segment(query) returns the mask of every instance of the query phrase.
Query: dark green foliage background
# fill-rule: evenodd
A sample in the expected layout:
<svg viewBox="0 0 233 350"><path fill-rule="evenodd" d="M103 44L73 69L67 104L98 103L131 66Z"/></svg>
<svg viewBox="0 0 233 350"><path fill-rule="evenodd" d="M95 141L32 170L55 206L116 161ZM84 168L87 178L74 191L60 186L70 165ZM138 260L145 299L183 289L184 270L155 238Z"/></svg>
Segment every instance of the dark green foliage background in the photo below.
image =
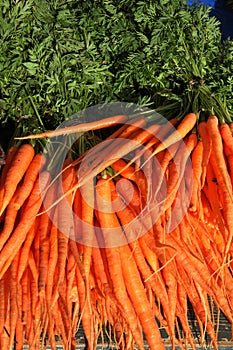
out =
<svg viewBox="0 0 233 350"><path fill-rule="evenodd" d="M213 112L222 117L230 118L233 111L232 101L233 69L233 46L230 40L222 43L217 20L209 17L209 8L201 5L188 7L186 1L172 0L148 0L144 1L126 0L99 0L95 1L67 0L0 0L0 119L2 126L10 125L20 129L21 134L55 128L74 113L86 107L103 102L120 101L134 102L155 108L167 117L176 116L182 117L190 109L204 114Z"/></svg>

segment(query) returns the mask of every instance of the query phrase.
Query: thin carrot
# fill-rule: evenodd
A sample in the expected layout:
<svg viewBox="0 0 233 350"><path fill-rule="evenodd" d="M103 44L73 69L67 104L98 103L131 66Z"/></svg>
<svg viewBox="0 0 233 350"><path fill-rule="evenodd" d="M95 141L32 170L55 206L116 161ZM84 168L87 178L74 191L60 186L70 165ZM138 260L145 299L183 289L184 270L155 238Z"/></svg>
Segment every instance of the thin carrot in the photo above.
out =
<svg viewBox="0 0 233 350"><path fill-rule="evenodd" d="M34 150L33 146L30 144L25 144L21 145L12 162L10 167L6 175L4 183L4 194L0 208L0 215L2 214L6 207L9 203L14 193L19 182L20 182L24 175L28 167L34 156L35 151Z"/></svg>
<svg viewBox="0 0 233 350"><path fill-rule="evenodd" d="M191 196L189 210L195 212L198 208L199 203L200 199L201 185L202 169L203 149L203 142L199 140L191 155L192 159L193 175L193 183L192 194Z"/></svg>
<svg viewBox="0 0 233 350"><path fill-rule="evenodd" d="M202 172L201 187L203 188L206 176L206 170L209 160L210 155L212 148L212 142L209 136L207 129L207 125L206 121L203 121L198 124L198 133L201 138L202 144L203 142L203 147L202 166Z"/></svg>
<svg viewBox="0 0 233 350"><path fill-rule="evenodd" d="M12 262L11 267L10 265L11 273L11 278L10 299L10 316L11 314L10 321L10 327L9 331L10 335L9 344L9 350L13 347L17 322L18 320L18 316L17 295L17 275L19 256L19 252L18 252Z"/></svg>
<svg viewBox="0 0 233 350"><path fill-rule="evenodd" d="M50 179L50 174L46 171L44 171L34 185L33 189L21 218L19 222L11 236L7 242L7 243L3 248L1 252L0 263L0 279L4 273L10 265L25 239L28 232L32 226L38 213L42 203L42 199L43 191L46 187Z"/></svg>
<svg viewBox="0 0 233 350"><path fill-rule="evenodd" d="M23 183L14 202L15 208L18 209L21 207L24 202L28 197L31 191L39 173L43 168L44 164L45 166L46 159L41 153L37 153L34 157L29 166L25 174L24 178Z"/></svg>
<svg viewBox="0 0 233 350"><path fill-rule="evenodd" d="M86 132L90 130L96 130L110 127L127 121L128 117L125 115L117 115L91 122L83 123L77 125L69 126L51 131L46 132L39 134L32 134L27 136L14 138L23 140L28 139L45 138L58 136L61 135L67 135L76 133L80 133Z"/></svg>
<svg viewBox="0 0 233 350"><path fill-rule="evenodd" d="M223 123L219 125L219 129L221 134L221 136L223 140L223 144L224 152L227 157L230 155L233 155L233 139L231 130L229 125L225 123Z"/></svg>
<svg viewBox="0 0 233 350"><path fill-rule="evenodd" d="M2 202L4 194L5 188L4 190L5 179L7 174L15 155L18 151L18 146L12 146L8 151L6 157L5 163L3 169L1 170L0 181L0 203L2 206Z"/></svg>
<svg viewBox="0 0 233 350"><path fill-rule="evenodd" d="M225 160L223 154L223 145L221 135L219 131L218 124L218 118L213 115L208 118L207 123L208 133L211 140L213 149L212 154L214 154L214 158L216 161L217 168L216 169L217 172L222 178L227 191L228 191L230 197L232 197L232 188L227 169Z"/></svg>
<svg viewBox="0 0 233 350"><path fill-rule="evenodd" d="M18 318L16 326L15 335L15 350L20 350L22 349L25 342L24 337L24 329L21 317L22 313L22 287L20 283L18 283L17 290L17 300L18 314Z"/></svg>
<svg viewBox="0 0 233 350"><path fill-rule="evenodd" d="M51 300L53 291L54 283L55 285L54 278L55 272L57 264L58 256L58 248L57 227L56 223L58 219L57 216L59 211L55 210L54 217L54 223L52 223L52 226L50 231L49 240L49 258L47 270L47 280L45 286L46 290L45 295L47 304L47 308L49 308L50 303L51 305Z"/></svg>
<svg viewBox="0 0 233 350"><path fill-rule="evenodd" d="M138 346L142 349L144 348L142 336L139 330L139 326L133 305L128 295L125 287L125 283L122 272L122 264L119 264L120 258L120 252L118 247L111 248L113 243L111 235L104 234L106 247L104 251L107 259L108 267L109 272L113 286L114 293L121 307L124 311L124 315L125 319L128 324ZM109 230L109 228L118 228L120 236L121 236L119 224L118 220L113 212L111 212L111 186L109 180L99 179L97 183L96 189L97 193L97 200L98 220L100 224L102 230Z"/></svg>
<svg viewBox="0 0 233 350"><path fill-rule="evenodd" d="M90 307L90 303L87 302L86 295L87 294L86 290L86 286L83 279L78 266L77 265L76 272L76 276L77 284L79 287L79 292L80 312L80 316L82 320L82 323L85 334L88 344L88 349L92 350L95 348L94 339L94 333L93 331L94 329L92 313L92 309Z"/></svg>
<svg viewBox="0 0 233 350"><path fill-rule="evenodd" d="M181 121L174 132L170 135L164 140L161 140L161 143L157 146L153 152L153 155L155 155L177 142L184 138L193 128L195 125L197 121L197 115L194 113L188 113Z"/></svg>
<svg viewBox="0 0 233 350"><path fill-rule="evenodd" d="M128 245L125 245L114 249L118 249L121 261L121 267L125 285L138 316L142 325L142 327L147 338L148 342L152 348L156 348L156 346L160 346L161 349L164 348L157 325L155 322L152 309L151 309L145 292L144 287L135 262L132 258L130 249ZM111 208L112 191L116 192L114 189L115 187L111 181L106 180L100 181L97 183L102 185L97 187L99 195L108 203L109 209ZM99 220L101 220L101 228L112 227L120 227L116 217L114 213L110 214L108 209L109 214L105 213L99 213ZM113 281L120 278L114 274L114 276L112 279L113 284L117 282ZM124 295L124 300L119 301L125 305L127 299ZM106 248L106 253L111 252L113 248ZM109 268L113 268L110 264Z"/></svg>
<svg viewBox="0 0 233 350"><path fill-rule="evenodd" d="M15 226L17 225L17 221L20 219L16 217L18 213L14 206L14 200L16 197L18 192L18 188L17 188L5 211L4 218L4 224L3 228L1 232L0 239L0 250L2 249L5 243L6 243L13 231Z"/></svg>
<svg viewBox="0 0 233 350"><path fill-rule="evenodd" d="M20 249L20 254L18 267L17 276L18 283L19 283L26 268L28 263L28 258L32 243L35 236L35 233L37 229L38 221L37 219L35 223L28 232L25 240L21 250Z"/></svg>
<svg viewBox="0 0 233 350"><path fill-rule="evenodd" d="M137 131L131 135L129 139L123 138L119 138L112 141L111 148L110 152L109 147L97 153L100 147L97 148L94 153L91 152L92 157L89 157L83 161L79 173L79 186L83 184L86 181L92 178L96 175L100 173L107 167L119 159L124 157L128 153L137 149L147 141L154 137L155 133L159 129L160 125L152 125L141 131ZM96 156L100 153L100 157Z"/></svg>

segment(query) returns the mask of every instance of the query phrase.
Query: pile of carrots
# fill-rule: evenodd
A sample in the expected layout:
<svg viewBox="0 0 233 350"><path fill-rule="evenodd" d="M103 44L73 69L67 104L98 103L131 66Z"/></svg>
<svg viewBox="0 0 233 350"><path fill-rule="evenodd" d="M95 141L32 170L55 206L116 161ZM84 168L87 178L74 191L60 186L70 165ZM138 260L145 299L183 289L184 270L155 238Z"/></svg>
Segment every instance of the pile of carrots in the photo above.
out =
<svg viewBox="0 0 233 350"><path fill-rule="evenodd" d="M95 349L97 342L104 341L103 334L108 336L110 345L124 349L145 348L146 342L151 350L165 349L165 343L161 335L161 329L165 330L174 350L176 346L195 349L198 344L204 345L207 337L214 349L218 349L218 322L213 315L213 306L220 311L233 323L233 242L233 137L231 125L219 122L218 118L212 115L206 121L199 121L196 114L189 112L181 122L175 118L164 124L148 123L146 117L139 116L127 123L127 116L115 116L97 122L82 124L67 130L41 134L34 137L47 137L61 133L93 130L117 126L114 132L97 145L96 150L92 149L74 159L69 155L65 160L61 171L55 176L49 166L49 160L44 154L36 153L30 142L9 148L0 178L0 350L23 349L23 345L28 345L29 349L44 349L48 346L55 350L58 343L65 349L75 349L80 340L75 336L82 325L88 350ZM200 336L198 342L191 330L188 315L188 304L191 304L199 327Z"/></svg>

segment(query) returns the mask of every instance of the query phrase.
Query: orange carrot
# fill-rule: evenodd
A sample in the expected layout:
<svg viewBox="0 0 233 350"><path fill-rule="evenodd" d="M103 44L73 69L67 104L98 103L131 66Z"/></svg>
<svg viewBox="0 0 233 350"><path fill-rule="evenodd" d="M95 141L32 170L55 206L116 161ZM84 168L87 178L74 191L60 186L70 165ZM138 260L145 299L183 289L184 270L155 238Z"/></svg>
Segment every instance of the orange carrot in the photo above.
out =
<svg viewBox="0 0 233 350"><path fill-rule="evenodd" d="M99 146L95 152L91 152L91 156L85 158L80 169L79 176L79 186L103 171L107 167L130 152L134 151L142 145L147 141L154 137L154 135L160 126L158 125L151 125L144 130L133 133L128 139L124 138L120 138L113 140L110 151L108 147L100 152L96 152L101 148ZM100 153L100 157L96 156Z"/></svg>
<svg viewBox="0 0 233 350"><path fill-rule="evenodd" d="M232 187L223 152L223 147L221 135L219 131L218 124L218 120L216 116L210 116L207 121L208 128L208 132L212 140L213 150L210 158L219 186L219 190L221 190L223 202L223 213L226 223L226 227L228 228L229 234L226 245L225 251L226 255L229 251L231 243L233 236L233 221L232 217L233 205L233 200Z"/></svg>
<svg viewBox="0 0 233 350"><path fill-rule="evenodd" d="M65 277L65 270L70 232L73 227L73 217L72 206L73 198L72 193L64 197L62 201L58 204L57 208L58 212L57 217L58 232L57 230L58 250L58 279L53 293L54 295L52 305L58 296L57 293L60 285L63 281ZM69 169L62 173L60 188L58 188L58 197L63 193L66 194L69 189L71 189L76 180L76 173L74 168ZM64 167L71 162L71 159L67 159L64 165Z"/></svg>
<svg viewBox="0 0 233 350"><path fill-rule="evenodd" d="M77 133L81 133L86 132L90 130L96 130L106 128L117 125L118 124L126 122L128 119L128 117L124 115L116 115L110 117L91 122L83 123L77 125L69 126L51 131L46 132L39 134L32 134L27 136L14 138L17 139L29 139L44 138L53 137L61 135L67 135Z"/></svg>
<svg viewBox="0 0 233 350"><path fill-rule="evenodd" d="M223 124L220 124L219 128L223 142L223 146L225 155L228 157L229 155L233 155L233 139L231 130L229 125L225 123L221 123Z"/></svg>
<svg viewBox="0 0 233 350"><path fill-rule="evenodd" d="M221 177L228 192L230 197L232 197L232 188L227 169L226 164L223 153L223 145L221 135L219 131L218 124L218 119L217 117L212 115L208 118L207 123L208 133L210 138L212 142L212 153L214 156L215 161L217 166L216 170L219 176L221 176Z"/></svg>
<svg viewBox="0 0 233 350"><path fill-rule="evenodd" d="M136 264L132 257L130 249L128 245L114 248L106 248L105 251L108 258L109 266L109 270L114 268L110 263L109 259L114 249L114 253L118 250L121 261L121 267L124 280L124 285L126 285L127 290L141 323L143 329L149 343L152 348L158 346L162 349L163 345L157 325L155 322L152 309L150 307ZM98 190L98 194L105 200L105 204L110 210L112 197L111 193L115 187L111 181L105 180L99 180L96 189ZM102 229L109 227L120 227L116 215L107 211L107 213L102 211L99 212L98 218ZM118 274L114 273L112 280L113 284L119 281L121 271L118 271ZM126 304L126 295L124 295L124 300L119 300L123 308ZM116 296L119 291L119 283L117 283L117 287L114 289ZM97 208L98 206L98 200L97 202ZM100 205L100 209L102 209Z"/></svg>
<svg viewBox="0 0 233 350"><path fill-rule="evenodd" d="M12 146L8 151L6 157L5 163L3 168L1 172L0 179L0 205L2 205L2 202L4 194L5 188L4 190L5 179L7 174L15 155L18 151L18 147L16 146Z"/></svg>
<svg viewBox="0 0 233 350"><path fill-rule="evenodd" d="M18 283L19 283L26 268L28 263L28 258L32 243L35 236L35 233L37 229L38 224L38 220L36 220L35 224L32 226L28 232L25 240L21 250L20 249L20 254L18 268L17 277Z"/></svg>
<svg viewBox="0 0 233 350"><path fill-rule="evenodd" d="M9 203L14 193L19 182L20 182L24 175L28 167L34 156L34 148L29 144L25 144L21 145L12 162L10 167L6 175L4 183L4 194L0 208L0 215L2 214L6 207Z"/></svg>
<svg viewBox="0 0 233 350"><path fill-rule="evenodd" d="M9 344L9 350L13 347L17 322L18 320L18 316L17 295L17 275L19 256L19 252L18 252L12 262L11 267L10 265L11 274L11 278L10 299L10 316L11 314L10 321L10 327L9 331L10 335Z"/></svg>
<svg viewBox="0 0 233 350"><path fill-rule="evenodd" d="M45 164L46 160L44 156L42 154L38 153L34 156L34 157L29 166L25 174L24 178L23 183L14 202L15 208L18 209L21 207L24 202L28 197L31 191L39 173L43 168Z"/></svg>
<svg viewBox="0 0 233 350"><path fill-rule="evenodd" d="M203 121L198 124L198 133L201 138L201 140L203 144L202 166L201 184L201 188L203 188L206 176L206 170L209 160L210 155L212 148L212 142L210 138L209 137L207 129L207 123L204 121Z"/></svg>
<svg viewBox="0 0 233 350"><path fill-rule="evenodd" d="M140 349L144 349L142 336L139 330L139 326L132 302L129 298L125 287L125 283L122 272L122 264L119 264L120 258L120 252L118 247L111 248L114 243L112 239L111 234L106 232L104 236L106 247L104 251L107 259L108 267L109 272L113 286L113 290L116 298L124 311L124 315L125 319L128 324L136 342ZM113 212L111 212L111 187L109 179L99 179L97 183L96 189L97 193L96 200L97 198L97 207L98 213L97 217L100 224L101 230L107 231L112 228L117 228L121 237L122 234L120 233L121 229L118 220Z"/></svg>
<svg viewBox="0 0 233 350"><path fill-rule="evenodd" d="M4 273L10 265L25 239L28 232L32 226L39 211L42 203L42 199L43 191L46 187L50 179L50 174L46 171L44 171L36 182L34 186L24 211L20 220L13 233L7 242L7 243L3 248L1 252L0 263L0 279Z"/></svg>
<svg viewBox="0 0 233 350"><path fill-rule="evenodd" d="M54 284L54 277L57 264L58 254L58 245L57 230L58 230L56 225L58 212L59 211L55 210L54 217L54 222L56 223L52 223L52 225L49 237L49 258L47 270L47 280L45 285L46 291L45 295L46 297L47 307L49 308L52 296Z"/></svg>
<svg viewBox="0 0 233 350"><path fill-rule="evenodd" d="M4 218L4 224L3 228L1 232L0 239L0 250L2 249L5 243L6 243L13 231L15 226L16 226L18 218L17 217L18 212L17 211L14 206L14 200L16 197L18 192L18 188L17 188L14 194L5 211Z"/></svg>
<svg viewBox="0 0 233 350"><path fill-rule="evenodd" d="M195 212L198 208L199 203L200 199L201 185L202 167L203 151L203 142L199 140L197 144L192 153L192 159L193 179L193 184L192 193L190 201L190 205L189 210Z"/></svg>
<svg viewBox="0 0 233 350"><path fill-rule="evenodd" d="M177 127L175 131L164 140L162 140L153 152L153 155L155 155L177 142L184 138L193 128L195 125L197 121L197 115L194 113L188 113L182 120Z"/></svg>

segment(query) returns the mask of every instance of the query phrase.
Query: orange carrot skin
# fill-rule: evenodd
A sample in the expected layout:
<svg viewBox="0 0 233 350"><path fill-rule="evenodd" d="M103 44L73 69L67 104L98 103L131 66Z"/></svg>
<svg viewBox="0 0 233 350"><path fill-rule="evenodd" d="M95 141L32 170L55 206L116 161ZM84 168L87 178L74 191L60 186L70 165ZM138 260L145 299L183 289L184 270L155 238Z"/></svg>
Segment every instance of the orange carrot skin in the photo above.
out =
<svg viewBox="0 0 233 350"><path fill-rule="evenodd" d="M10 265L25 239L28 232L32 226L39 211L42 203L42 197L41 190L46 188L50 180L50 172L44 171L36 182L33 189L21 218L21 219L7 243L2 250L0 260L0 279L4 272Z"/></svg>
<svg viewBox="0 0 233 350"><path fill-rule="evenodd" d="M224 123L219 126L220 131L223 141L224 152L227 157L230 155L233 155L233 139L231 130L228 124Z"/></svg>
<svg viewBox="0 0 233 350"><path fill-rule="evenodd" d="M0 211L0 215L2 214L12 197L15 191L18 184L21 180L34 156L34 148L29 144L23 144L19 149L15 156L7 173L4 184L4 194Z"/></svg>
<svg viewBox="0 0 233 350"><path fill-rule="evenodd" d="M198 206L198 202L200 199L201 184L202 170L203 150L203 142L199 140L195 148L192 153L191 157L192 157L193 177L193 184L192 193L190 201L190 206L189 210L194 211L194 212L197 210Z"/></svg>
<svg viewBox="0 0 233 350"><path fill-rule="evenodd" d="M85 123L80 124L54 130L55 131L50 131L39 134L33 134L26 136L22 137L18 137L15 139L31 139L42 138L53 137L61 135L67 135L82 132L86 132L90 130L96 130L110 127L127 121L128 117L125 115L116 115L114 116L113 116L96 121Z"/></svg>
<svg viewBox="0 0 233 350"><path fill-rule="evenodd" d="M16 153L18 152L18 147L16 146L12 146L8 151L3 169L2 169L0 177L0 207L2 204L2 202L4 194L4 189L5 179L12 162Z"/></svg>
<svg viewBox="0 0 233 350"><path fill-rule="evenodd" d="M31 191L39 173L43 168L46 162L46 158L40 153L37 153L34 157L29 166L25 174L23 183L17 196L14 202L15 208L19 209L28 197Z"/></svg>
<svg viewBox="0 0 233 350"><path fill-rule="evenodd" d="M164 140L161 141L157 147L156 146L153 152L153 155L155 155L177 142L184 138L193 128L195 125L197 121L197 115L194 113L188 113L182 120L176 128L176 131L171 134Z"/></svg>
<svg viewBox="0 0 233 350"><path fill-rule="evenodd" d="M124 312L124 316L129 326L133 336L140 349L144 349L142 336L139 330L139 326L136 314L133 305L127 294L125 283L122 272L122 264L119 264L120 258L120 252L118 247L111 248L113 243L112 238L105 234L105 243L107 247L103 250L106 256L108 266L108 270L110 275L113 286L113 291L121 307ZM111 185L109 179L99 179L97 183L96 189L97 193L97 207L98 213L97 217L100 224L101 229L105 230L109 228L119 228L119 233L121 237L120 231L122 231L120 225L119 227L119 222L114 213L110 211L111 205ZM104 200L104 203L101 202L101 199Z"/></svg>

